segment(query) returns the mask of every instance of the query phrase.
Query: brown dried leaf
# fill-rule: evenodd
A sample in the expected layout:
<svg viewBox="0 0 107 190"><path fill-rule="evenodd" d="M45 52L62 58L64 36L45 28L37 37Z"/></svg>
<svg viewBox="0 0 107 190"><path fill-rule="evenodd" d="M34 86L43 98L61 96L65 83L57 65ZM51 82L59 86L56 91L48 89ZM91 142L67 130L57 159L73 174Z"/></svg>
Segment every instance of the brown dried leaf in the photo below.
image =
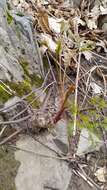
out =
<svg viewBox="0 0 107 190"><path fill-rule="evenodd" d="M98 169L94 175L97 177L100 182L106 182L105 175L106 177L107 171L105 167L102 167Z"/></svg>
<svg viewBox="0 0 107 190"><path fill-rule="evenodd" d="M71 65L74 65L74 63L77 58L77 50L76 49L72 49L71 51L71 49L67 49L64 53L64 65L67 67Z"/></svg>
<svg viewBox="0 0 107 190"><path fill-rule="evenodd" d="M42 31L47 33L52 34L52 32L49 26L48 16L47 12L44 8L40 7L38 7L38 21L40 26L42 30Z"/></svg>

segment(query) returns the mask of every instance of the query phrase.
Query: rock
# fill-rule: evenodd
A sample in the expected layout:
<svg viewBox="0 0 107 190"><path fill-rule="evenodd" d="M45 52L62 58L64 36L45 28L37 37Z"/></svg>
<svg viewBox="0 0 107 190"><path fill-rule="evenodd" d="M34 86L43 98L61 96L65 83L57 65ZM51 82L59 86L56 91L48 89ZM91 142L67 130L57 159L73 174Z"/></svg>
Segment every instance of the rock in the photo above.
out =
<svg viewBox="0 0 107 190"><path fill-rule="evenodd" d="M20 98L15 96L15 97L9 99L4 105L4 111L3 109L2 114L6 121L18 120L19 119L25 117L29 115L29 111L31 110L28 111L26 102L25 102ZM30 120L26 120L26 122L24 121L16 123L11 124L10 123L11 127L18 129L16 128L22 127L26 127L27 129L28 125L28 121ZM24 110L25 108L26 110L25 112L20 114L20 115L16 117L16 115L20 113L20 112Z"/></svg>
<svg viewBox="0 0 107 190"><path fill-rule="evenodd" d="M68 151L69 144L68 140L67 125L67 121L65 120L60 120L56 125L55 131L56 133L56 137L54 139L55 144L57 145L60 150L64 153L67 153Z"/></svg>
<svg viewBox="0 0 107 190"><path fill-rule="evenodd" d="M98 24L99 28L103 30L106 37L107 39L107 15L100 15L98 19Z"/></svg>
<svg viewBox="0 0 107 190"><path fill-rule="evenodd" d="M37 37L35 34L35 37L32 31L32 20L27 16L23 16L21 17L15 14L18 14L14 12L13 13L12 15L15 21L17 27L16 28L13 24L12 30L11 27L9 32L10 34L14 32L13 31L18 29L19 35L20 36L18 39L16 33L14 36L10 35L11 41L12 41L14 45L17 44L16 49L16 50L19 55L19 57L23 57L23 59L27 61L29 64L29 73L33 74L34 73L42 76L42 77L44 76L43 69L43 63L40 52L39 53L39 48L36 37ZM12 36L12 39L11 37Z"/></svg>
<svg viewBox="0 0 107 190"><path fill-rule="evenodd" d="M82 1L80 0L69 0L70 4L77 8L78 7L79 7Z"/></svg>
<svg viewBox="0 0 107 190"><path fill-rule="evenodd" d="M8 149L5 145L4 147L0 147L0 189L3 190L16 190L15 185L15 177L17 173L17 170L20 164L20 163L15 160L14 155L14 151L12 149Z"/></svg>
<svg viewBox="0 0 107 190"><path fill-rule="evenodd" d="M17 173L15 180L16 190L31 190L29 189L36 190L72 190L86 190L84 189L91 190L96 190L98 189L88 185L83 179L72 173L72 169L68 163L67 165L67 162L57 159L51 157L57 157L57 156L54 151L56 151L59 153L58 151L58 147L56 147L56 145L53 140L53 136L48 133L44 133L46 134L39 135L38 138L41 143L38 142L29 136L25 135L21 135L19 140L17 141L16 146L20 148L15 153L15 159L20 162L20 166ZM50 149L46 148L47 145ZM51 149L55 150L53 151Z"/></svg>
<svg viewBox="0 0 107 190"><path fill-rule="evenodd" d="M102 27L102 29L106 34L107 30L107 23L104 23Z"/></svg>
<svg viewBox="0 0 107 190"><path fill-rule="evenodd" d="M81 0L64 0L64 2L68 5L73 6L71 7L76 7L76 8L80 6Z"/></svg>
<svg viewBox="0 0 107 190"><path fill-rule="evenodd" d="M1 69L0 74L0 79L5 81L6 80L11 81L11 77L15 78L14 79L14 81L19 80L17 81L22 81L23 77L22 77L24 74L20 65L16 59L8 54L8 52L7 54L1 45L0 50L0 64L1 68L0 71ZM2 31L3 33L5 32L3 31ZM1 35L2 37L2 34Z"/></svg>
<svg viewBox="0 0 107 190"><path fill-rule="evenodd" d="M5 8L6 6L6 0L0 0L0 7Z"/></svg>
<svg viewBox="0 0 107 190"><path fill-rule="evenodd" d="M18 170L18 172L15 181L16 189L19 190L30 190L30 189L34 190L53 189L62 190L67 190L72 174L71 170L69 168L67 163L63 161L56 159L52 158L52 156L57 156L55 153L44 146L37 142L32 138L28 136L22 136L16 144L20 149L16 151L15 156L16 160L20 161L21 164ZM43 140L42 139L42 144L44 141L44 145L47 142ZM21 151L21 149L26 150L28 151ZM45 157L46 154L49 157Z"/></svg>
<svg viewBox="0 0 107 190"><path fill-rule="evenodd" d="M11 81L11 80L15 82L23 80L24 72L22 65L22 60L28 63L28 70L30 74L35 74L44 76L44 74L42 68L41 68L43 63L42 62L41 56L38 48L38 44L36 40L36 37L33 37L32 30L32 22L30 18L26 16L18 16L16 12L14 11L9 11L9 15L10 13L12 19L10 24L7 22L8 16L7 12L4 10L7 10L6 3L5 1L0 1L0 79L6 81Z"/></svg>
<svg viewBox="0 0 107 190"><path fill-rule="evenodd" d="M83 128L81 132L79 141L78 146L77 153L75 153L79 156L83 156L83 155L94 151L99 150L103 143L103 142L99 140L97 136L90 132L88 129L84 128Z"/></svg>
<svg viewBox="0 0 107 190"><path fill-rule="evenodd" d="M6 80L10 81L13 76L14 81L18 81L17 80L21 81L24 78L22 77L24 73L19 63L18 62L17 58L15 56L15 51L12 45L7 32L6 25L6 18L4 16L4 11L1 7L0 10L0 19L1 17L0 22L0 58L1 56L0 61L0 79L2 80Z"/></svg>

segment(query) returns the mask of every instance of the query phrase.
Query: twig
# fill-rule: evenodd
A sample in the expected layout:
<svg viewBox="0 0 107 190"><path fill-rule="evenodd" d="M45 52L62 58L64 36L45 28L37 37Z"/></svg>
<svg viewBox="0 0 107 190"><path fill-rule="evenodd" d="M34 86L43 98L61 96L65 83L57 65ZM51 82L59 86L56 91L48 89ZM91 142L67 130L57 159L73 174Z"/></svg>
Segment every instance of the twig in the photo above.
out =
<svg viewBox="0 0 107 190"><path fill-rule="evenodd" d="M78 86L79 78L80 64L81 57L81 53L79 53L78 61L77 70L76 82L75 87L75 96L74 105L75 109L74 118L73 133L73 136L77 135L76 134L76 130L77 116L77 106L78 92Z"/></svg>
<svg viewBox="0 0 107 190"><path fill-rule="evenodd" d="M0 138L2 136L4 132L7 127L8 126L4 126L0 132Z"/></svg>
<svg viewBox="0 0 107 190"><path fill-rule="evenodd" d="M86 183L88 183L89 186L91 186L91 188L95 187L99 190L102 190L102 188L97 185L93 180L86 175L84 175L78 170L74 170L73 168L73 173L76 175L80 176Z"/></svg>
<svg viewBox="0 0 107 190"><path fill-rule="evenodd" d="M61 68L62 72L63 70L63 74L64 72L68 80L74 84L75 86L75 82L70 78L62 67ZM56 63L56 65L57 63L60 68L60 66L59 62L54 58L56 57L53 57L53 55L51 53L50 51L49 54ZM85 93L78 85L78 89L81 91L79 92L83 98Z"/></svg>
<svg viewBox="0 0 107 190"><path fill-rule="evenodd" d="M14 137L24 130L26 128L22 128L20 129L19 129L8 137L4 139L4 140L0 142L0 146L4 145L5 143L9 141Z"/></svg>
<svg viewBox="0 0 107 190"><path fill-rule="evenodd" d="M53 71L51 63L48 55L46 51L46 54L49 65L53 78L56 83L57 83L55 75Z"/></svg>
<svg viewBox="0 0 107 190"><path fill-rule="evenodd" d="M50 150L56 154L60 157L62 157L62 154L59 152L58 152L47 145L42 142L38 139L33 136L32 137L33 139L39 143L46 148Z"/></svg>
<svg viewBox="0 0 107 190"><path fill-rule="evenodd" d="M102 65L98 65L95 61L96 65L94 66L88 71L84 74L84 76L88 74L89 72L89 75L87 79L86 86L86 91L87 91L85 95L83 100L82 105L82 107L84 103L88 93L90 87L89 82L91 81L89 81L92 76L92 74L98 67L99 70L104 69L106 69L107 71L107 67ZM105 78L102 73L102 77L104 82L105 89L104 96L106 93L106 83ZM83 77L83 76L82 75L82 77Z"/></svg>
<svg viewBox="0 0 107 190"><path fill-rule="evenodd" d="M3 84L3 86L2 85L0 85L1 88L3 89L4 91L11 95L15 92L10 89L10 87L7 85L1 80L0 81ZM6 88L8 88L6 89ZM7 89L9 89L7 90Z"/></svg>
<svg viewBox="0 0 107 190"><path fill-rule="evenodd" d="M92 51L90 51L92 54L105 60L106 62L107 60L107 58L103 56L101 56L101 55L96 53Z"/></svg>
<svg viewBox="0 0 107 190"><path fill-rule="evenodd" d="M23 103L21 102L26 102L22 100L17 101L19 102L14 103L11 105L7 107L4 107L0 109L0 112L2 112L11 108L17 105L18 104Z"/></svg>
<svg viewBox="0 0 107 190"><path fill-rule="evenodd" d="M26 111L27 111L27 110L29 107L31 103L31 101L26 107L25 109L24 109L14 116L11 118L13 119L17 118L19 116ZM50 72L50 70L49 70L46 75L46 76L42 85L39 89L36 90L36 92L42 90L42 89L44 86L48 76ZM25 99L29 96L34 92L35 92L35 90L31 92L30 93L23 97L23 99ZM41 94L40 94L34 99L32 100L35 101L39 98ZM45 89L46 91L46 87L43 91L43 94Z"/></svg>
<svg viewBox="0 0 107 190"><path fill-rule="evenodd" d="M66 161L69 161L69 158L65 157L67 156L63 157L51 156L39 153L31 151L31 150L24 149L16 146L14 145L8 144L6 144L12 148L19 149L17 150L23 151L27 153L34 154L32 155L43 157L55 159ZM1 144L0 143L0 145L1 145Z"/></svg>
<svg viewBox="0 0 107 190"><path fill-rule="evenodd" d="M31 118L31 115L27 115L29 116L26 116L22 118L15 120L8 121L4 121L0 122L0 125L5 125L10 124L19 123L23 121L25 121L30 118Z"/></svg>
<svg viewBox="0 0 107 190"><path fill-rule="evenodd" d="M40 88L33 90L29 93L21 98L24 100L25 99L34 93L38 92L38 91L42 90L43 86L44 87L47 80L49 74L51 70L49 69L46 75L42 85Z"/></svg>
<svg viewBox="0 0 107 190"><path fill-rule="evenodd" d="M106 80L105 76L100 68L98 68L101 73L104 83L104 96L106 96L107 92L107 87ZM94 61L98 67L99 67L99 66L96 61ZM107 71L107 67L105 70Z"/></svg>
<svg viewBox="0 0 107 190"><path fill-rule="evenodd" d="M104 96L106 96L107 92L107 86L106 79L103 73L102 74L102 70L101 72L104 83Z"/></svg>
<svg viewBox="0 0 107 190"><path fill-rule="evenodd" d="M55 83L55 81L53 81L53 82L46 86L45 88L41 93L41 94L40 94L35 98L27 105L25 109L24 109L12 118L13 119L17 118L19 116L27 110L31 104L33 104L41 95L42 94L48 89L51 85Z"/></svg>
<svg viewBox="0 0 107 190"><path fill-rule="evenodd" d="M96 108L94 107L85 107L87 108L82 108L78 111L80 111L80 113L86 111L92 110L96 110Z"/></svg>
<svg viewBox="0 0 107 190"><path fill-rule="evenodd" d="M98 68L99 69L103 68L101 69L106 69L107 71L107 67L102 65L96 65L98 66L94 66L81 76L80 79L85 76L89 73L91 73L97 69Z"/></svg>
<svg viewBox="0 0 107 190"><path fill-rule="evenodd" d="M39 96L40 98L41 94L42 94L52 85L57 81L52 81L54 82L49 83L46 87L41 93ZM32 105L35 101L37 98L34 98L30 103L29 105Z"/></svg>
<svg viewBox="0 0 107 190"><path fill-rule="evenodd" d="M86 92L83 99L81 106L82 108L84 104L88 94L90 89L90 82L88 85L86 82ZM87 80L88 82L88 79Z"/></svg>

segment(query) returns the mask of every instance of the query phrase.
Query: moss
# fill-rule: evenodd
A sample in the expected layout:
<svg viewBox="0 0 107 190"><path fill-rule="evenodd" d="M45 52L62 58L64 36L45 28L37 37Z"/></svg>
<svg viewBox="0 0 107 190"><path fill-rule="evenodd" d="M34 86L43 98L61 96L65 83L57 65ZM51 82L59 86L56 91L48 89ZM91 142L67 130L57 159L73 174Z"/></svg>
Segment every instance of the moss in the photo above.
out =
<svg viewBox="0 0 107 190"><path fill-rule="evenodd" d="M35 74L31 74L30 76L31 82L32 85L38 87L40 87L42 85L43 81L44 80Z"/></svg>
<svg viewBox="0 0 107 190"><path fill-rule="evenodd" d="M14 19L13 18L13 17L7 9L6 13L7 23L10 24L11 24Z"/></svg>
<svg viewBox="0 0 107 190"><path fill-rule="evenodd" d="M35 94L33 93L31 95L26 98L26 100L28 103L31 103L32 102L31 106L32 106L32 108L39 108L40 107L40 102L38 100L36 100ZM35 101L33 101L35 99ZM33 101L33 102L32 101Z"/></svg>
<svg viewBox="0 0 107 190"><path fill-rule="evenodd" d="M2 147L4 148L0 148L0 190L16 190L15 183L14 183L17 172L17 170L20 164L19 162L15 160L14 155L14 151L9 149L8 150L6 146Z"/></svg>
<svg viewBox="0 0 107 190"><path fill-rule="evenodd" d="M2 87L0 84L0 102L4 103L11 97L13 96L9 94L2 88Z"/></svg>
<svg viewBox="0 0 107 190"><path fill-rule="evenodd" d="M29 63L25 60L22 58L20 58L19 62L21 65L24 71L24 79L29 81L30 82L32 87L34 86L39 87L42 85L43 81L43 79L41 77L34 73L32 74L29 73L29 68L28 70Z"/></svg>
<svg viewBox="0 0 107 190"><path fill-rule="evenodd" d="M24 70L24 74L28 76L29 76L28 66L29 64L25 59L21 58L20 58L19 62L23 69Z"/></svg>
<svg viewBox="0 0 107 190"><path fill-rule="evenodd" d="M31 86L29 82L30 81L24 80L21 82L16 82L18 83L10 82L7 84L9 85L11 89L15 91L17 95L21 97L29 93L30 91L31 93Z"/></svg>
<svg viewBox="0 0 107 190"><path fill-rule="evenodd" d="M16 82L18 83L11 82L7 82L7 83L10 87L11 89L15 91L17 96L22 97L25 95L30 94L28 93L32 92L32 88L31 84L28 80L24 80L21 82ZM29 103L31 103L36 97L34 93L32 93L32 94L25 98L25 100ZM35 108L39 107L40 104L38 100L36 100L32 103L32 107Z"/></svg>
<svg viewBox="0 0 107 190"><path fill-rule="evenodd" d="M21 82L11 82L13 81L9 82L7 80L6 85L8 85L13 91L17 92L15 94L20 97L24 97L23 96L28 94L31 92L32 92L32 88L35 87L40 87L42 85L43 81L43 79L38 76L36 75L38 74L29 74L28 67L29 63L25 60L24 59L20 59L20 61L19 61L24 71L24 80ZM0 101L4 103L5 102L9 99L12 95L9 94L4 91L3 88L0 88L0 92L1 96L0 97ZM36 97L34 93L31 94L31 95L26 98L26 100L28 103L32 102L35 98ZM40 104L39 101L35 100L32 104L33 109L34 108L39 107Z"/></svg>

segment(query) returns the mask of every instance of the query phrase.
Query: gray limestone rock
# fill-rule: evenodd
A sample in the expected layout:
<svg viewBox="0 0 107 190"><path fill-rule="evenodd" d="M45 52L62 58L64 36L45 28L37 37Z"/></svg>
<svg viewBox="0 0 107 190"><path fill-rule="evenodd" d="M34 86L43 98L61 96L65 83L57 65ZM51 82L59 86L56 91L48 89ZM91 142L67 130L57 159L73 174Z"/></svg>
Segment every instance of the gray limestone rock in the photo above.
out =
<svg viewBox="0 0 107 190"><path fill-rule="evenodd" d="M17 143L17 147L21 149L28 150L26 151L16 150L15 156L16 160L20 161L21 164L18 170L18 172L15 181L16 189L19 190L31 190L29 189L36 190L47 190L45 189L67 190L72 174L71 170L66 162L53 158L51 157L56 157L57 155L53 152L30 137L28 136L22 136ZM42 143L46 144L46 141L42 141Z"/></svg>
<svg viewBox="0 0 107 190"><path fill-rule="evenodd" d="M62 152L66 154L68 151L69 144L68 139L67 125L67 121L65 120L60 120L56 125L55 131L56 133L56 137L55 135L54 141L56 145Z"/></svg>
<svg viewBox="0 0 107 190"><path fill-rule="evenodd" d="M27 63L28 63L28 69L30 74L36 74L44 76L43 69L41 68L43 65L40 52L39 51L38 45L37 41L32 32L32 21L29 17L25 16L21 16L17 15L17 12L13 11L9 11L10 16L11 14L12 19L11 23L8 23L7 18L8 18L6 2L4 1L0 1L0 79L4 81L8 80L9 81L14 81L14 82L23 80L24 72L24 71L20 63L21 63L22 60Z"/></svg>

